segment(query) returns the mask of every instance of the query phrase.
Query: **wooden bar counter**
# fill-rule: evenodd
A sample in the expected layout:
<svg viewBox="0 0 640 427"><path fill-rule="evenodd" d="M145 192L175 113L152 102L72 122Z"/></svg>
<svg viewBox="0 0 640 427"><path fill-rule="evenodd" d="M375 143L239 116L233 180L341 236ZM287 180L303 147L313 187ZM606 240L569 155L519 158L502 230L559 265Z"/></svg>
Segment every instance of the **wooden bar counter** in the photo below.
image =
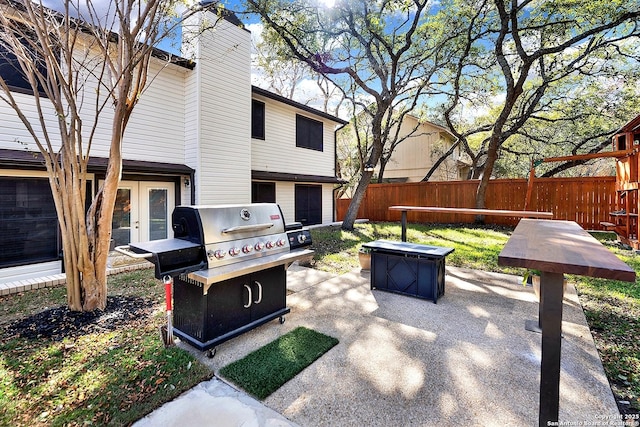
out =
<svg viewBox="0 0 640 427"><path fill-rule="evenodd" d="M542 330L542 350L539 417L539 426L547 426L549 422L557 422L559 411L559 394L563 292L563 273L634 282L636 277L635 271L628 266L576 223L571 221L563 221L532 219L522 219L499 255L498 260L499 265L541 270L540 291L540 322Z"/></svg>

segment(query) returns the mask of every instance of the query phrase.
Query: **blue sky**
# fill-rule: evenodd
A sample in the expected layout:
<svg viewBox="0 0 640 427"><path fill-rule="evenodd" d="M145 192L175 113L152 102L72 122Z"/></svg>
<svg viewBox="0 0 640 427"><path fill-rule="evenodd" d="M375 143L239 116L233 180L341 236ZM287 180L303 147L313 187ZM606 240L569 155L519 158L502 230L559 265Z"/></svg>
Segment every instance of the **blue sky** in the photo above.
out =
<svg viewBox="0 0 640 427"><path fill-rule="evenodd" d="M175 55L180 55L180 45L179 41L181 36L181 32L179 28L174 39L164 39L159 43L158 48ZM227 9L236 12L240 12L244 11L243 0L222 0L221 2L225 7ZM242 14L238 14L238 18L246 25L258 23L260 21L258 17L254 15Z"/></svg>

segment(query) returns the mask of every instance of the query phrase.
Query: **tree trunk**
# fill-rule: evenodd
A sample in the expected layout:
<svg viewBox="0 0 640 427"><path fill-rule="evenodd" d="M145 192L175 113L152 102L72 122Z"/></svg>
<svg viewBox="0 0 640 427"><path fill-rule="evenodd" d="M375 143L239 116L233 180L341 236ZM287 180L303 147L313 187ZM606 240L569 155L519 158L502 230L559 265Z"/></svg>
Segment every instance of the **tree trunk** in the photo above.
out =
<svg viewBox="0 0 640 427"><path fill-rule="evenodd" d="M114 120L108 165L102 190L98 194L93 218L88 218L88 222L95 222L95 226L91 227L92 232L88 236L90 241L89 250L91 263L90 276L82 281L85 294L83 309L87 311L105 308L107 299L107 276L106 272L112 228L112 221L118 187L122 172L122 166L121 143L124 130L124 123L128 114L126 110L116 108L116 114L122 114L121 120Z"/></svg>
<svg viewBox="0 0 640 427"><path fill-rule="evenodd" d="M424 178L422 178L421 182L427 182L435 172L440 165L453 153L460 143L460 139L459 139L442 155L441 155L439 159L435 162L427 173Z"/></svg>
<svg viewBox="0 0 640 427"><path fill-rule="evenodd" d="M353 230L358 211L365 194L367 188L371 181L373 175L373 171L366 171L364 165L370 165L374 168L381 159L383 149L383 145L381 137L381 119L382 115L380 115L377 120L373 119L372 128L373 140L371 153L369 157L365 162L361 163L363 171L362 175L343 220L341 228L344 230Z"/></svg>
<svg viewBox="0 0 640 427"><path fill-rule="evenodd" d="M67 302L69 310L74 311L82 311L82 305L83 297L81 288L82 278L78 267L77 258L73 255L74 251L70 248L76 239L63 232L61 234L63 250L63 261L66 278Z"/></svg>
<svg viewBox="0 0 640 427"><path fill-rule="evenodd" d="M357 217L358 211L372 177L373 173L372 170L368 172L364 172L359 182L355 192L352 198L350 203L346 214L341 227L344 230L353 230L355 221Z"/></svg>
<svg viewBox="0 0 640 427"><path fill-rule="evenodd" d="M382 156L380 159L380 163L378 175L377 180L378 183L382 183L384 174L388 160L385 160Z"/></svg>
<svg viewBox="0 0 640 427"><path fill-rule="evenodd" d="M499 146L498 141L499 140L498 136L494 133L491 138L487 152L487 158L484 165L484 172L480 180L476 194L476 208L481 209L486 208L486 192L493 169L498 156L498 150ZM484 215L478 215L474 218L476 223L484 223Z"/></svg>

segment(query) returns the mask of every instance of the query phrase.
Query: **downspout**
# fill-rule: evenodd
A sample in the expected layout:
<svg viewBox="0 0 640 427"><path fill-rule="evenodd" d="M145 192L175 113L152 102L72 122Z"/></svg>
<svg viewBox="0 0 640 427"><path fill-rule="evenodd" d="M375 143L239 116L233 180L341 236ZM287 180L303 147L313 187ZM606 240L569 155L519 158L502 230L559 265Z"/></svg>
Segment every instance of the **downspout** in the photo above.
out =
<svg viewBox="0 0 640 427"><path fill-rule="evenodd" d="M191 182L190 189L190 203L191 205L195 205L195 198L196 194L195 187L195 170L191 170L193 171L190 174L190 184Z"/></svg>
<svg viewBox="0 0 640 427"><path fill-rule="evenodd" d="M348 122L343 124L334 130L334 176L337 180L337 172L336 174L338 162L337 153L337 136L338 132L348 125ZM332 222L336 222L336 201L337 191L339 187L334 187L333 191L332 204ZM341 186L345 184L339 184Z"/></svg>

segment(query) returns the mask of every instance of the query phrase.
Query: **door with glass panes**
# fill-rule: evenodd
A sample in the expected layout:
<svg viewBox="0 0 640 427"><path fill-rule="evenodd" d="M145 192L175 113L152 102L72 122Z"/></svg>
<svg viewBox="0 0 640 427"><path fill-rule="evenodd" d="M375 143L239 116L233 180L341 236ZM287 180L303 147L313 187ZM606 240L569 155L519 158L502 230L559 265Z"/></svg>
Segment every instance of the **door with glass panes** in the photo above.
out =
<svg viewBox="0 0 640 427"><path fill-rule="evenodd" d="M175 205L175 194L174 183L170 182L123 181L119 184L112 224L112 237L116 246L143 241L163 239L172 237L171 228L171 213Z"/></svg>

